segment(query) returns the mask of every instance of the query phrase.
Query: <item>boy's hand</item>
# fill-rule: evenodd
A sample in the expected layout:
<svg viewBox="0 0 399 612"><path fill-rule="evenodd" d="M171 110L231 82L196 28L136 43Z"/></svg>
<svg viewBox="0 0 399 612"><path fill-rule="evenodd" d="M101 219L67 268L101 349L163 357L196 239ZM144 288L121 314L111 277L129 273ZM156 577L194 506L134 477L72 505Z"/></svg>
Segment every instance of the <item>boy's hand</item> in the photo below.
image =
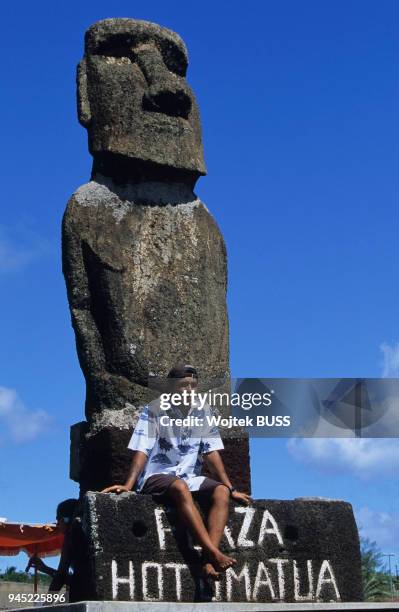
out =
<svg viewBox="0 0 399 612"><path fill-rule="evenodd" d="M251 497L248 495L244 493L238 491L234 491L231 495L232 499L244 505L248 505L253 501Z"/></svg>
<svg viewBox="0 0 399 612"><path fill-rule="evenodd" d="M127 487L124 485L113 485L111 486L106 488L101 491L101 493L109 493L113 492L118 494L124 492L130 492L131 490Z"/></svg>

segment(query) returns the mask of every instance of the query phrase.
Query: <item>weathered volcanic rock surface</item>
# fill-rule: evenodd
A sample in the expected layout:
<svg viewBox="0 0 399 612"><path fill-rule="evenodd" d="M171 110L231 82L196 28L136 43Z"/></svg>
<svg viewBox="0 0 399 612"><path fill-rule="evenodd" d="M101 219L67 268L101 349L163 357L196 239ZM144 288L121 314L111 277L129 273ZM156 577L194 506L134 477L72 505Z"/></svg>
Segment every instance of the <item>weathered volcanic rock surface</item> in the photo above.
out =
<svg viewBox="0 0 399 612"><path fill-rule="evenodd" d="M185 184L144 183L126 188L118 187L108 178L103 184L93 181L79 188L69 201L63 221L63 267L80 363L87 381L86 415L89 420L96 413L126 409L128 405L137 407L148 398L147 382L150 376L165 376L173 364L183 361L197 365L202 381L225 380L228 375L228 323L226 305L226 251L222 236L216 223L206 208Z"/></svg>
<svg viewBox="0 0 399 612"><path fill-rule="evenodd" d="M125 482L132 458L132 452L127 448L134 426L127 427L128 423L132 421L131 416L123 414L124 421L118 426L108 426L95 428L90 428L87 422L80 422L71 427L71 441L70 478L80 483L80 492L84 493L89 490L100 491L111 484ZM225 467L235 488L243 492L251 493L251 488L249 442L248 436L243 431L236 431L230 436L222 436L224 446L224 450L220 451Z"/></svg>
<svg viewBox="0 0 399 612"><path fill-rule="evenodd" d="M154 504L151 497L132 494L113 495L89 493L86 495L83 523L86 534L91 571L88 587L92 598L102 600L165 601L191 601L195 600L288 602L343 601L360 601L362 597L359 540L351 505L346 502L306 499L288 501L258 500L249 507L232 506L229 519L222 542L222 549L238 559L236 566L228 570L219 583L212 588L199 578L200 551L191 544L178 524L173 510Z"/></svg>
<svg viewBox="0 0 399 612"><path fill-rule="evenodd" d="M86 422L74 425L71 434L71 477L80 483L81 491L99 490L115 482L124 482L131 460L127 446L141 407L160 393L147 385L153 377L165 377L171 366L180 361L196 364L204 387L229 380L228 324L226 301L227 267L225 245L217 225L206 208L186 185L147 182L127 187L118 186L104 177L102 183L93 181L79 188L69 202L63 221L63 265L80 363L86 379ZM242 431L237 437L225 439L226 466L236 486L245 492L250 490L248 439Z"/></svg>
<svg viewBox="0 0 399 612"><path fill-rule="evenodd" d="M184 42L175 32L150 22L125 18L104 19L94 24L87 30L85 37L85 54L78 67L78 109L79 121L88 131L90 152L95 157L97 169L110 161L110 157L117 156L112 162L111 177L120 173L123 165L130 160L129 175L146 172L145 165L151 163L151 175L160 174L169 182L179 173L194 181L201 175L205 174L199 113L195 97L186 79L188 56Z"/></svg>

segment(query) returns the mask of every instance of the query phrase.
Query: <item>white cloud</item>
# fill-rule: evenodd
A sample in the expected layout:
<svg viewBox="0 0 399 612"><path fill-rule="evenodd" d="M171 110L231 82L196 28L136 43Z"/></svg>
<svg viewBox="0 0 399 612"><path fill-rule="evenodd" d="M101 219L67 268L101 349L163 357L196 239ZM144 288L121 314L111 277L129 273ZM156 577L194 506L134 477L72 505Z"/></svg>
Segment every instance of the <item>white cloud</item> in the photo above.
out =
<svg viewBox="0 0 399 612"><path fill-rule="evenodd" d="M50 246L49 242L26 226L22 226L11 228L0 224L0 273L11 272L23 268L33 260L48 252Z"/></svg>
<svg viewBox="0 0 399 612"><path fill-rule="evenodd" d="M325 472L349 472L365 480L397 473L399 466L399 446L396 439L378 438L310 438L308 439L290 439L287 444L290 454L297 460Z"/></svg>
<svg viewBox="0 0 399 612"><path fill-rule="evenodd" d="M0 422L2 425L2 442L10 440L17 443L25 442L34 439L48 427L51 421L51 417L45 411L41 410L34 411L27 408L19 398L15 390L10 388L0 386Z"/></svg>
<svg viewBox="0 0 399 612"><path fill-rule="evenodd" d="M5 416L11 413L13 406L16 401L17 397L15 390L4 387L0 387L0 417Z"/></svg>
<svg viewBox="0 0 399 612"><path fill-rule="evenodd" d="M382 369L383 367L382 376L384 378L395 378L399 377L399 342L395 345L392 346L385 342L380 345L380 349L383 354L383 358Z"/></svg>
<svg viewBox="0 0 399 612"><path fill-rule="evenodd" d="M326 422L321 421L314 435L321 436L317 438L290 439L287 443L288 451L296 460L316 468L324 472L348 472L365 480L377 477L382 477L392 474L396 475L399 468L399 446L396 438L366 438L353 438L353 432L335 427ZM391 387L386 380L385 388L386 396L381 411L383 419L369 428L370 435L383 435L384 430L389 435L399 430L399 400L397 396L397 386L393 380ZM384 341L380 346L383 355L382 370L382 378L399 378L399 343L390 345ZM363 434L367 435L367 427ZM379 513L382 521L383 513ZM334 439L334 435L340 436Z"/></svg>
<svg viewBox="0 0 399 612"><path fill-rule="evenodd" d="M398 527L399 521L399 513L391 513L384 511L374 511L367 507L363 507L355 511L356 520L361 536L365 537L373 541L377 542L378 547L385 552L392 552L392 550L399 550L399 531Z"/></svg>

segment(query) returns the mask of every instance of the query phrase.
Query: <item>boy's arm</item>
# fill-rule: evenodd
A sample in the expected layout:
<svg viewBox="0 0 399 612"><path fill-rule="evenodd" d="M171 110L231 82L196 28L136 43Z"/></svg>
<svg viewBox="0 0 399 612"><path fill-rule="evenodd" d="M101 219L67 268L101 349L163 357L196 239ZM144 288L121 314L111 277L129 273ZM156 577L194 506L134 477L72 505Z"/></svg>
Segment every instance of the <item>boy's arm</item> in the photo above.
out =
<svg viewBox="0 0 399 612"><path fill-rule="evenodd" d="M222 459L218 450L215 450L210 452L203 454L204 461L209 470L214 473L220 482L230 489L230 493L232 498L237 501L246 505L248 505L253 500L250 496L244 493L236 491L233 487L231 482L226 472Z"/></svg>
<svg viewBox="0 0 399 612"><path fill-rule="evenodd" d="M52 580L49 586L48 592L58 591L62 588L64 584L69 584L69 568L71 564L70 534L66 534L64 538L59 565L57 569L54 573Z"/></svg>
<svg viewBox="0 0 399 612"><path fill-rule="evenodd" d="M151 450L155 443L156 427L156 420L150 407L147 404L143 409L138 420L132 436L128 445L129 449L135 451L131 463L125 483L113 485L102 490L101 493L107 493L114 492L118 493L131 491L138 479L144 468Z"/></svg>
<svg viewBox="0 0 399 612"><path fill-rule="evenodd" d="M32 567L36 568L39 571L48 575L52 577L56 574L57 570L53 568L50 567L44 563L42 559L35 555L30 558L27 566L25 571L27 572Z"/></svg>
<svg viewBox="0 0 399 612"><path fill-rule="evenodd" d="M124 485L113 485L101 491L101 493L107 493L114 492L118 493L131 491L138 479L144 468L148 458L146 454L142 451L136 450L133 456L128 474Z"/></svg>

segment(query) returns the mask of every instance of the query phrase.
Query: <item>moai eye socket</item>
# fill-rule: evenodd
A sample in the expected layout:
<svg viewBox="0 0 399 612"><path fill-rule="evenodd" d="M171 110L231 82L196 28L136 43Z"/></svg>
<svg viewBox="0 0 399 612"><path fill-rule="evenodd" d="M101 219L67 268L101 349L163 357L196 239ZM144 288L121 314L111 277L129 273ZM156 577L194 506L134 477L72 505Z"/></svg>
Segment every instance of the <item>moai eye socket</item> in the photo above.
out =
<svg viewBox="0 0 399 612"><path fill-rule="evenodd" d="M157 48L161 55L166 68L177 75L182 77L186 77L187 65L187 58L183 50L171 41L160 37L156 38L148 37L136 36L126 33L116 33L108 36L96 45L90 52L90 54L116 58L126 58L135 63L135 49L144 44L153 45Z"/></svg>
<svg viewBox="0 0 399 612"><path fill-rule="evenodd" d="M159 49L163 57L164 62L167 68L172 72L180 76L185 77L187 70L187 58L178 47L167 40L162 40L158 46Z"/></svg>
<svg viewBox="0 0 399 612"><path fill-rule="evenodd" d="M131 53L131 48L135 46L136 42L132 36L128 36L125 34L114 34L109 36L99 43L95 49L90 52L94 55L99 55L113 57L128 57Z"/></svg>

